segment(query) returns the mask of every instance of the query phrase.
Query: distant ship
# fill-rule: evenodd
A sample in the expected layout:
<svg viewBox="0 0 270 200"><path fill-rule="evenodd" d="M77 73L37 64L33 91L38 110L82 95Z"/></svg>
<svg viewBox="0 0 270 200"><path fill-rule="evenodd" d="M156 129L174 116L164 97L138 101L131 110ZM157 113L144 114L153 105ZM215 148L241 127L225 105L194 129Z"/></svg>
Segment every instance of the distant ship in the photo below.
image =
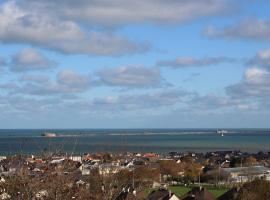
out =
<svg viewBox="0 0 270 200"><path fill-rule="evenodd" d="M54 137L58 136L54 133L44 132L46 133L41 134L41 136L46 137Z"/></svg>
<svg viewBox="0 0 270 200"><path fill-rule="evenodd" d="M225 136L223 135L229 132L226 130L217 130L217 134L221 134L221 136Z"/></svg>

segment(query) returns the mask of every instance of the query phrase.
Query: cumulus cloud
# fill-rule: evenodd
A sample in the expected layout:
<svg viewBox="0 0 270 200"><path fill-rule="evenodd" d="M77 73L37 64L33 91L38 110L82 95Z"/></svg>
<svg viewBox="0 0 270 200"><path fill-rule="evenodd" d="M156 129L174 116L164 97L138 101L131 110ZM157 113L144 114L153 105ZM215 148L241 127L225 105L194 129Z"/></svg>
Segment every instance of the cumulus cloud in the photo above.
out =
<svg viewBox="0 0 270 200"><path fill-rule="evenodd" d="M91 77L88 75L83 75L71 70L64 70L59 72L56 76L56 80L52 80L45 76L37 75L25 75L20 78L21 82L12 82L4 84L0 84L0 88L4 91L9 94L17 94L34 95L43 96L52 95L56 95L75 94L84 92L90 89L91 83Z"/></svg>
<svg viewBox="0 0 270 200"><path fill-rule="evenodd" d="M253 65L258 66L265 67L270 69L270 49L264 49L266 50L262 50L258 52L257 52L256 56L249 60L247 64L249 65Z"/></svg>
<svg viewBox="0 0 270 200"><path fill-rule="evenodd" d="M35 96L27 97L21 96L18 94L14 94L10 96L6 96L2 104L3 108L9 105L17 105L11 107L19 112L29 113L39 111L48 112L50 113L61 112L65 113L72 112L77 115L78 113L89 116L102 116L103 118L106 116L135 116L140 115L156 116L173 113L190 113L195 116L201 113L204 115L207 113L227 113L235 109L243 111L249 111L256 108L256 104L250 103L246 101L231 99L229 97L225 97L213 95L200 95L195 92L191 92L177 88L174 89L154 91L154 92L134 94L127 94L129 93L118 95L114 94L101 97L89 98L91 99L81 98L70 99L63 96L44 96L35 98ZM30 104L26 102L30 102L31 106L28 105Z"/></svg>
<svg viewBox="0 0 270 200"><path fill-rule="evenodd" d="M55 66L56 63L53 61L47 58L39 52L33 49L24 49L19 53L13 56L11 63L11 70L14 71L21 72L25 71L38 70L44 70L49 69Z"/></svg>
<svg viewBox="0 0 270 200"><path fill-rule="evenodd" d="M50 81L50 78L48 76L42 75L33 75L25 74L19 77L19 81L24 82L29 82L42 83L46 83Z"/></svg>
<svg viewBox="0 0 270 200"><path fill-rule="evenodd" d="M4 58L0 57L0 67L2 67L6 65L6 60Z"/></svg>
<svg viewBox="0 0 270 200"><path fill-rule="evenodd" d="M5 66L6 68L7 63L5 59L1 57L0 58L0 72L4 71Z"/></svg>
<svg viewBox="0 0 270 200"><path fill-rule="evenodd" d="M243 110L253 109L257 108L257 104L246 99L235 98L231 98L231 96L225 95L208 94L204 95L200 95L196 94L190 101L188 106L191 111L195 111L204 112L212 111L222 113L226 111L229 112L237 110L245 111Z"/></svg>
<svg viewBox="0 0 270 200"><path fill-rule="evenodd" d="M97 73L97 75L102 83L107 85L110 86L133 87L147 87L160 86L164 84L165 82L161 76L160 71L159 69L155 68L150 68L139 66L128 66L126 67L121 67L108 69L108 68L102 70Z"/></svg>
<svg viewBox="0 0 270 200"><path fill-rule="evenodd" d="M139 66L129 66L127 67L109 68L105 68L97 72L95 77L94 75L93 77L89 74L81 74L76 72L72 70L67 69L59 71L54 78L52 78L46 75L38 74L23 74L16 80L0 84L0 88L8 93L15 94L17 93L31 95L56 95L71 94L82 93L88 91L92 87L96 87L102 85L113 87L130 88L138 88L159 87L170 86L162 77L158 68L151 68Z"/></svg>
<svg viewBox="0 0 270 200"><path fill-rule="evenodd" d="M231 39L238 39L236 38L244 39L265 40L269 40L270 38L270 20L260 19L248 19L243 21L242 21L233 25L222 28L221 29L211 26L207 28L203 31L203 35L207 36L208 37L217 37L217 38L221 37Z"/></svg>
<svg viewBox="0 0 270 200"><path fill-rule="evenodd" d="M82 75L75 72L71 70L62 70L64 71L59 72L57 76L57 79L58 83L64 85L75 88L81 88L81 89L85 88L85 89L89 87L91 82L90 74L89 76Z"/></svg>
<svg viewBox="0 0 270 200"><path fill-rule="evenodd" d="M110 96L103 98L98 98L94 99L93 104L97 107L105 109L108 108L114 108L120 111L123 110L149 109L151 109L157 107L173 107L174 105L184 103L188 99L194 95L193 93L180 89L172 89L170 90L164 90L152 93L132 95L125 94L125 95L114 96Z"/></svg>
<svg viewBox="0 0 270 200"><path fill-rule="evenodd" d="M230 102L229 98L223 96L219 96L212 94L206 94L208 95L201 96L197 95L191 100L191 104L196 108L204 109L215 108L213 109L220 108L228 107L228 105L231 105Z"/></svg>
<svg viewBox="0 0 270 200"><path fill-rule="evenodd" d="M17 5L15 1L8 1L10 2L3 3L0 8L0 41L3 43L20 44L29 44L65 53L85 54L102 55L116 55L129 54L147 51L149 47L149 44L140 44L130 41L123 37L112 34L114 33L90 31L86 31L79 26L76 22L68 20L63 20L49 15L48 12L38 12L30 7L23 9Z"/></svg>
<svg viewBox="0 0 270 200"><path fill-rule="evenodd" d="M40 12L48 12L52 15L56 15L62 18L71 20L82 21L91 25L106 26L112 26L133 23L142 23L146 22L159 23L172 23L183 22L207 16L215 15L219 15L226 12L230 8L227 0L183 0L179 1L175 0L166 1L160 0L135 1L131 0L102 0L98 1L92 0L87 1L85 0L77 0L76 2L72 0L67 0L63 1L59 0L49 0L45 1L39 0L24 0L19 2L23 7L37 10Z"/></svg>
<svg viewBox="0 0 270 200"><path fill-rule="evenodd" d="M65 96L26 96L22 94L18 93L14 94L10 94L3 96L0 95L0 107L6 108L9 112L14 111L22 113L34 113L38 111L43 111L42 115L46 112L54 113L59 111L64 112L68 112L72 111L76 113L98 114L103 116L105 115L118 114L122 113L128 115L136 115L137 111L144 112L148 110L154 111L152 113L161 111L158 109L165 109L167 113L175 106L183 104L189 100L194 94L178 88L167 90L161 90L150 93L133 94L111 95L106 96L97 98L86 99L84 98L76 99L65 98ZM7 109L10 105L12 109Z"/></svg>
<svg viewBox="0 0 270 200"><path fill-rule="evenodd" d="M3 114L0 117L7 116L8 113L17 117L18 115L36 120L36 117L45 119L49 116L51 117L56 116L60 117L64 116L65 121L59 121L64 124L66 124L66 116L72 121L75 119L85 119L86 125L90 118L103 120L110 119L131 119L135 117L149 124L149 119L159 117L163 118L161 122L165 120L170 121L174 121L173 126L183 120L188 122L190 118L194 122L204 120L208 115L217 117L218 114L230 116L235 113L235 108L249 114L251 110L258 109L256 104L244 101L231 99L229 97L225 97L212 95L206 95L200 96L199 94L176 88L174 89L170 89L139 93L139 94L126 93L120 95L114 94L101 97L85 98L84 97L71 99L64 97L67 95L57 96L27 96L16 93L3 96L0 95L0 110ZM73 113L72 116L67 113ZM175 116L169 118L166 116ZM208 124L212 121L210 120Z"/></svg>
<svg viewBox="0 0 270 200"><path fill-rule="evenodd" d="M269 100L270 96L270 52L269 48L264 50L258 51L254 57L248 60L247 65L249 66L245 71L242 79L239 83L233 84L225 88L228 95L234 98L251 98L259 100L264 104L265 102Z"/></svg>
<svg viewBox="0 0 270 200"><path fill-rule="evenodd" d="M253 67L246 70L246 71L241 82L227 87L226 90L229 95L235 98L251 98L249 97L258 98L269 98L270 96L270 72L262 68L257 67Z"/></svg>
<svg viewBox="0 0 270 200"><path fill-rule="evenodd" d="M209 66L214 65L218 65L223 63L234 62L236 61L236 59L227 57L206 57L199 59L192 57L177 57L176 59L170 60L164 60L158 61L156 65L158 66L165 67L177 68L196 67Z"/></svg>
<svg viewBox="0 0 270 200"><path fill-rule="evenodd" d="M104 120L113 117L125 119L127 116L132 117L141 116L142 114L148 116L153 116L171 112L174 107L180 105L188 99L192 94L184 90L175 88L170 90L161 90L149 93L133 94L110 95L97 98L85 98L71 99L60 96L27 96L20 94L11 94L0 96L0 110L2 114L0 118L4 119L3 116L7 117L8 115L18 117L22 120L20 116L24 118L31 119L31 122L40 119L45 119L49 117L50 121L56 115L60 118L64 117L65 121L59 121L57 124L61 123L66 124L66 120L68 118L72 121L75 119L83 118L88 121L92 117L95 119L99 118ZM70 113L74 113L71 116Z"/></svg>

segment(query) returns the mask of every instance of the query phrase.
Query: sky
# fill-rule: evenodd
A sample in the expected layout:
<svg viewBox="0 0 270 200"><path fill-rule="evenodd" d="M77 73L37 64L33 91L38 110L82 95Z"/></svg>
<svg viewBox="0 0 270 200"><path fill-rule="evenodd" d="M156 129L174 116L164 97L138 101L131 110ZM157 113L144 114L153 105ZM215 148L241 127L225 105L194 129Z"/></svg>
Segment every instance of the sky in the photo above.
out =
<svg viewBox="0 0 270 200"><path fill-rule="evenodd" d="M0 128L170 128L269 128L270 107L270 1L264 0L101 0L0 0Z"/></svg>

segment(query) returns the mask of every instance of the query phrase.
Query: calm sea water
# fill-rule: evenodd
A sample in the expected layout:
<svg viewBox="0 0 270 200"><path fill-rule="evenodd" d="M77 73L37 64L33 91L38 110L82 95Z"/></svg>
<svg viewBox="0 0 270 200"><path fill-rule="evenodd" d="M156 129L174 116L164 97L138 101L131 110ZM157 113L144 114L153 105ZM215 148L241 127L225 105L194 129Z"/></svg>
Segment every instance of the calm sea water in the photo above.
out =
<svg viewBox="0 0 270 200"><path fill-rule="evenodd" d="M48 130L38 129L34 130L18 129L6 130L2 129L0 132L0 155L20 153L29 154L39 154L43 152L59 152L74 153L78 154L90 152L120 152L124 151L137 152L164 152L177 151L181 152L192 151L198 151L203 152L221 150L239 150L251 152L264 151L270 151L270 129L228 129L229 132L222 137L221 135L216 133L215 129L127 129L110 129L103 130L101 129L64 129ZM53 138L47 138L40 135L45 132L57 133L57 137Z"/></svg>

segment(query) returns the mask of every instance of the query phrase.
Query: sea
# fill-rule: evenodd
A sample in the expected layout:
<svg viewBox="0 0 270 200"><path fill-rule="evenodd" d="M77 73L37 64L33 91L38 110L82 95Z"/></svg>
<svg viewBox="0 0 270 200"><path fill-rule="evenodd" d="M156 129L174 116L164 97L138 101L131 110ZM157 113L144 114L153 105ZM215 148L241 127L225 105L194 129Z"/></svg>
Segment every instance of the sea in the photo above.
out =
<svg viewBox="0 0 270 200"><path fill-rule="evenodd" d="M222 136L216 129L0 129L0 155L29 154L57 153L56 154L66 153L75 155L87 153L106 152L155 152L159 153L178 152L199 152L222 151L239 150L245 152L257 152L259 151L270 152L270 129L226 129L227 133ZM45 133L54 133L57 137L45 137L41 135Z"/></svg>

